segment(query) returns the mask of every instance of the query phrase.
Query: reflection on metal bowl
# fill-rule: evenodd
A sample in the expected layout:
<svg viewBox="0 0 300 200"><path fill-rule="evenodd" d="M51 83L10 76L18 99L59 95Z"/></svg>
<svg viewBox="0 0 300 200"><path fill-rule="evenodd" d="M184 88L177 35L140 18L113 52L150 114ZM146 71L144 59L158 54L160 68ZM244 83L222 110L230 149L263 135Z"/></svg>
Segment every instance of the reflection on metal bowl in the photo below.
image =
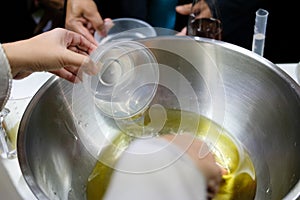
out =
<svg viewBox="0 0 300 200"><path fill-rule="evenodd" d="M161 80L171 80L159 89L152 104L160 103L165 108L179 108L183 110L196 112L222 126L240 142L248 152L253 162L257 178L256 199L296 199L300 192L300 155L300 89L296 82L275 65L263 58L249 51L233 45L219 41L201 38L192 38L169 36L138 40L153 51L159 64L180 73L184 79L188 82L197 98L193 100L185 90L181 90L182 85L179 79L172 79L171 75L161 68L160 75ZM29 186L38 199L85 199L87 179L94 167L96 160L92 155L93 151L90 146L96 145L82 139L82 132L94 138L92 130L99 130L98 123L87 113L76 114L72 106L72 84L57 78L51 78L36 94L25 112L20 125L17 143L18 157L22 172ZM97 112L97 122L101 123L102 130L108 132L112 135L117 131L115 122ZM182 98L176 99L172 93L163 89L170 83L175 84L175 92ZM193 105L198 105L195 110ZM83 129L78 129L79 125Z"/></svg>

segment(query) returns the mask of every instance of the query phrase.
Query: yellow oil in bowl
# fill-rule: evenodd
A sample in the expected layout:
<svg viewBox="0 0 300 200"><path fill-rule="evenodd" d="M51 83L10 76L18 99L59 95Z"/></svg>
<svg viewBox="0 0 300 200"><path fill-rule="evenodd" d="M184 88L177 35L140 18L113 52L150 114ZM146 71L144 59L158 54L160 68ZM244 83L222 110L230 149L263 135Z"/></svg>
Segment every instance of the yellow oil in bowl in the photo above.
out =
<svg viewBox="0 0 300 200"><path fill-rule="evenodd" d="M217 200L228 200L232 199L237 200L253 200L256 192L256 176L254 166L248 153L242 145L221 127L212 121L195 113L170 109L166 111L167 117L164 125L158 135L165 134L179 134L186 132L195 133L196 137L205 140L211 148L217 162L226 169L228 173L222 177L223 179L218 193L214 199ZM134 139L133 134L125 134L124 132L120 132L111 145L107 146L101 153L99 159L89 177L87 184L87 200L96 200L103 199L107 188L109 187L111 177L114 172L114 165L117 163L118 159ZM145 112L143 118L143 124L141 125L147 126L151 121L147 111ZM128 128L132 131L135 130Z"/></svg>

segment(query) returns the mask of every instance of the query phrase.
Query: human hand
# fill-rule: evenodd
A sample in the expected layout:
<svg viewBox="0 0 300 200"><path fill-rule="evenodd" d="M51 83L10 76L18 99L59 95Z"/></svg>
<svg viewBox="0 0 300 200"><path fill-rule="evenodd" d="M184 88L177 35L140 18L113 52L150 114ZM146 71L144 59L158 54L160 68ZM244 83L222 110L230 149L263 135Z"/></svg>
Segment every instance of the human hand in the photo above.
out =
<svg viewBox="0 0 300 200"><path fill-rule="evenodd" d="M194 17L199 18L209 18L213 16L213 15L210 8L206 2L205 0L199 0L193 7L192 3L188 4L187 4L176 6L176 12L182 15L189 15L193 13L197 16Z"/></svg>
<svg viewBox="0 0 300 200"><path fill-rule="evenodd" d="M182 15L187 15L191 14L192 3L187 4L181 5L176 6L175 11L176 9L176 12Z"/></svg>
<svg viewBox="0 0 300 200"><path fill-rule="evenodd" d="M217 164L215 159L209 148L206 143L201 140L190 134L185 134L177 135L170 134L166 135L161 136L167 140L171 142L175 145L181 148L185 153L189 155L206 178L207 184L207 198L212 199L217 193L219 189L222 179L222 175L227 173L225 169L221 167Z"/></svg>
<svg viewBox="0 0 300 200"><path fill-rule="evenodd" d="M65 23L65 27L70 30L74 31L81 34L89 40L95 44L97 44L97 43L93 36L96 30L101 36L106 36L107 34L107 27L111 27L112 20L109 18L103 20L101 17L96 5L94 1L92 0L68 0L67 3L66 16Z"/></svg>
<svg viewBox="0 0 300 200"><path fill-rule="evenodd" d="M189 15L193 13L196 15L195 18L208 18L212 17L212 13L211 10L205 0L200 0L202 1L198 1L194 6L191 4L193 3L176 6L176 12L182 15ZM187 27L185 27L176 35L181 36L182 36L186 35L187 29Z"/></svg>
<svg viewBox="0 0 300 200"><path fill-rule="evenodd" d="M176 36L186 36L187 32L187 27L184 27L181 31L176 34Z"/></svg>
<svg viewBox="0 0 300 200"><path fill-rule="evenodd" d="M56 28L47 32L45 32L29 39L15 42L2 44L4 50L9 61L13 78L16 79L24 78L33 72L40 71L48 71L72 82L79 81L76 77L80 66L84 66L86 72L90 74L96 74L98 69L88 56L92 51L96 49L96 46L81 35L77 33L60 28Z"/></svg>

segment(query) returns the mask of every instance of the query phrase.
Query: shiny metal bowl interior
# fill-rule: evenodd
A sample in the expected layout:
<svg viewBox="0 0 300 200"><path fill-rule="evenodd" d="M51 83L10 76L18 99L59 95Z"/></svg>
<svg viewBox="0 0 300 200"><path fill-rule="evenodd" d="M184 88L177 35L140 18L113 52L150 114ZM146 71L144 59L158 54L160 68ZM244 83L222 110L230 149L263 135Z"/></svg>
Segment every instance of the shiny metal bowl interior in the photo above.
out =
<svg viewBox="0 0 300 200"><path fill-rule="evenodd" d="M200 38L187 39L173 36L146 39L139 41L150 47L157 58L158 62L172 67L177 70L189 80L199 99L199 113L223 125L225 129L239 140L249 152L254 163L258 179L257 184L256 199L296 199L300 193L299 179L300 175L300 89L296 82L275 65L267 60L245 49L223 42ZM20 125L17 143L18 157L21 169L27 183L38 199L85 199L85 188L87 179L96 161L86 149L78 137L71 107L72 89L72 84L56 77L52 77L36 94L26 110ZM225 95L223 111L224 117L217 118L218 112L211 116L211 110L214 109L207 92L207 86L211 89L216 89L212 95ZM206 64L208 58L215 61L222 84L222 90L217 89L220 84L211 73L211 66ZM166 92L157 92L156 99L162 99L165 107L177 105L172 102L172 98L168 98ZM188 58L179 56L170 50L179 49L183 52L188 52ZM110 122L105 124L110 127ZM220 90L224 94L219 94Z"/></svg>

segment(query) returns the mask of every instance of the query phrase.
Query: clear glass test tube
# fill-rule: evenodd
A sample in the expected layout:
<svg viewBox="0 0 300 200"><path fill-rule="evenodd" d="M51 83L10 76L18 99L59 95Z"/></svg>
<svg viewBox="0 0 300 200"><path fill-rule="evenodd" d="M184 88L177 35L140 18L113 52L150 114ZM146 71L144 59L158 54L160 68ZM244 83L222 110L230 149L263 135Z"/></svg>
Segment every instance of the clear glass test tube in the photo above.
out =
<svg viewBox="0 0 300 200"><path fill-rule="evenodd" d="M265 37L267 24L267 20L269 12L266 10L261 8L256 11L255 25L254 29L254 33L252 47L252 51L262 56L263 56L264 50Z"/></svg>

